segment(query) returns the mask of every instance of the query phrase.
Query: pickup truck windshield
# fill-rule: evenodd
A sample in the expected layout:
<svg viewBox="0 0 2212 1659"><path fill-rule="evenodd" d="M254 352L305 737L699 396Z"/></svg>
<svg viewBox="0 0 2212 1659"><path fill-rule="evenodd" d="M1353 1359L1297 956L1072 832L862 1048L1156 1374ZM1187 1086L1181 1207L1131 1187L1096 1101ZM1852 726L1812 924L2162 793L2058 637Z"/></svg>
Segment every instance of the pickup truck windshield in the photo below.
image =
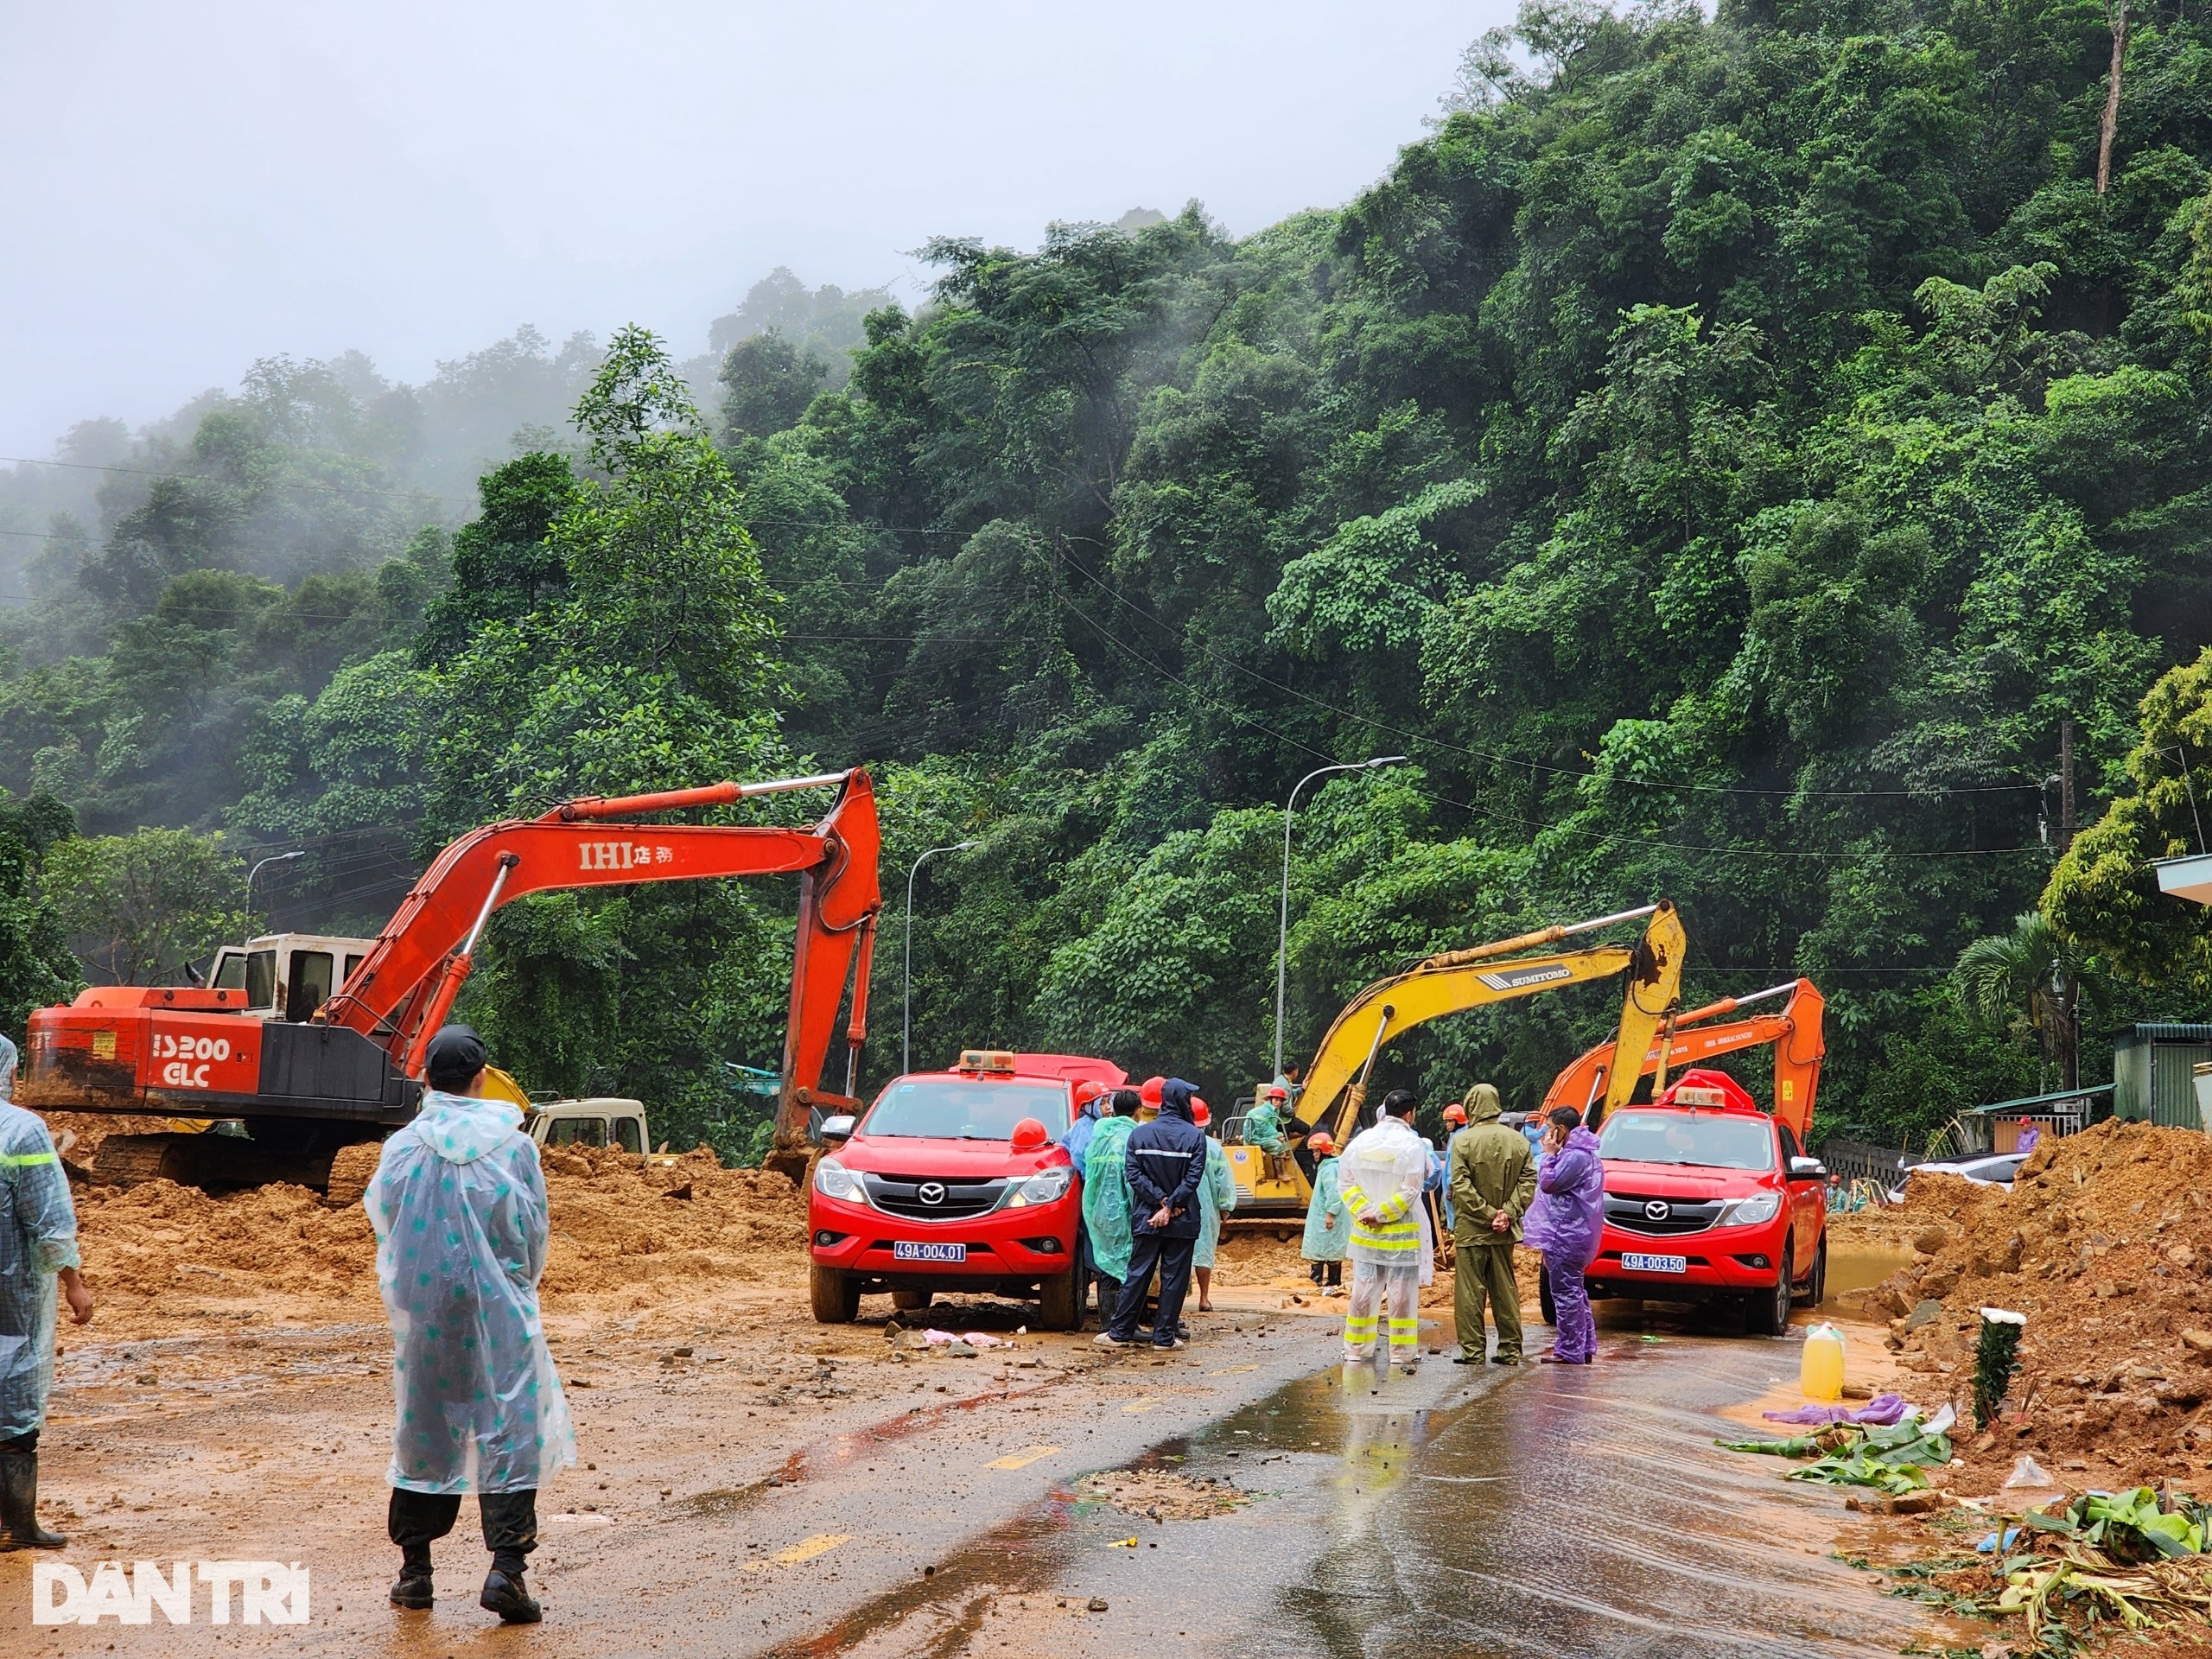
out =
<svg viewBox="0 0 2212 1659"><path fill-rule="evenodd" d="M859 1128L862 1135L877 1137L914 1137L1007 1141L1020 1120L1034 1117L1055 1140L1067 1128L1069 1092L1064 1085L991 1081L964 1078L909 1079L892 1084L877 1101Z"/></svg>
<svg viewBox="0 0 2212 1659"><path fill-rule="evenodd" d="M1775 1132L1767 1120L1732 1115L1632 1110L1618 1111L1605 1121L1599 1135L1600 1155L1605 1159L1664 1165L1681 1165L1749 1171L1767 1171L1775 1167Z"/></svg>

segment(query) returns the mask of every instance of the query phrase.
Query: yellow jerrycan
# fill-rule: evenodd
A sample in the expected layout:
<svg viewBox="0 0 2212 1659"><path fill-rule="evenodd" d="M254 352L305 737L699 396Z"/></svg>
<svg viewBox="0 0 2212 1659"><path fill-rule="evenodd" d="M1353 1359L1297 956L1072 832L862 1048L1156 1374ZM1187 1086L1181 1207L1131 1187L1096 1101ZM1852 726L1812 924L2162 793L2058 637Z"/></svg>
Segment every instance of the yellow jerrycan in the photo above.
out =
<svg viewBox="0 0 2212 1659"><path fill-rule="evenodd" d="M1801 1390L1805 1400L1815 1402L1834 1402L1841 1399L1845 1376L1845 1339L1834 1325L1823 1323L1809 1331L1804 1342L1801 1361Z"/></svg>

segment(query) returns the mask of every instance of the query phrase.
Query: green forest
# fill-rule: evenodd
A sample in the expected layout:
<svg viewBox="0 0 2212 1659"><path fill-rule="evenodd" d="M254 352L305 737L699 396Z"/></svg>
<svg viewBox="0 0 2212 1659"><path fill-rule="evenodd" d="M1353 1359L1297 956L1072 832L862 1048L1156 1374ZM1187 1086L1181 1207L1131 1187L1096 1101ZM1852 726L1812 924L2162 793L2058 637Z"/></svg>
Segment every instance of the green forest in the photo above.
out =
<svg viewBox="0 0 2212 1659"><path fill-rule="evenodd" d="M2200 845L2192 810L2212 785L2212 23L2166 0L1819 0L1635 9L1543 0L1470 48L1441 111L1355 200L1234 237L1203 209L1054 226L1033 252L946 236L923 250L935 284L918 307L771 278L685 363L645 323L556 346L528 330L410 389L366 363L274 360L143 434L88 422L48 467L0 475L16 601L0 624L0 1024L68 991L84 973L154 977L251 925L374 931L423 861L460 830L563 798L867 764L884 798L886 909L864 1085L896 1070L906 872L927 848L912 918L916 1064L979 1043L1091 1052L1242 1093L1269 1062L1285 794L1315 767L1402 754L1309 789L1294 824L1286 1049L1306 1054L1351 991L1427 952L1672 897L1691 932L1686 995L1700 1001L1809 974L1829 996L1825 1128L1916 1147L1967 1106L2051 1087L2074 1021L2085 1082L2108 1075L2112 1024L2199 1014L2212 988L2204 912L2158 899L2145 861ZM639 1094L675 1139L757 1149L759 1109L723 1079L780 1052L793 891L734 882L537 897L501 913L464 1009L531 1087ZM1592 990L1442 1022L1384 1052L1378 1076L1441 1100L1484 1076L1523 1107L1618 1007ZM2073 721L2078 840L2053 781Z"/></svg>

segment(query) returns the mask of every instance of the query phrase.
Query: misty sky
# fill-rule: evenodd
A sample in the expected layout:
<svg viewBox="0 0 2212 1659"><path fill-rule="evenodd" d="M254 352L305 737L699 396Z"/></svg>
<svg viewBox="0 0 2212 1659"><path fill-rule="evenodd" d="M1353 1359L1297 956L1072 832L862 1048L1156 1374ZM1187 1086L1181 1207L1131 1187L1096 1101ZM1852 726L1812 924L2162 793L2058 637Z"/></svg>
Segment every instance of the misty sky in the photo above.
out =
<svg viewBox="0 0 2212 1659"><path fill-rule="evenodd" d="M144 422L209 385L232 386L254 356L365 349L388 374L410 380L529 321L551 336L643 321L686 353L704 349L706 324L776 264L849 288L895 282L910 302L923 274L905 251L942 232L1033 247L1049 219L1113 219L1134 205L1173 211L1193 195L1240 234L1305 207L1338 203L1382 172L1449 85L1463 45L1511 11L1509 2L1127 0L1112 6L676 0L624 4L224 0L213 6L0 0L0 146L9 197L0 231L0 454L41 457L68 423L99 414Z"/></svg>

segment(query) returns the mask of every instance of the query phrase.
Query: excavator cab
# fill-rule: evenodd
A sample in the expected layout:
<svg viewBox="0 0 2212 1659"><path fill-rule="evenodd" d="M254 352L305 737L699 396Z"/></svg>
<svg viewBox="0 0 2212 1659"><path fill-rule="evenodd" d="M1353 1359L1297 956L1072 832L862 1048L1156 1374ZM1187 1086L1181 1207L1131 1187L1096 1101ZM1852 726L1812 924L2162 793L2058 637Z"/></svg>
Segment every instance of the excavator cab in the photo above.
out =
<svg viewBox="0 0 2212 1659"><path fill-rule="evenodd" d="M209 988L244 993L245 1017L299 1023L308 1021L351 976L377 943L370 938L285 933L257 937L239 945L219 950L207 978Z"/></svg>

